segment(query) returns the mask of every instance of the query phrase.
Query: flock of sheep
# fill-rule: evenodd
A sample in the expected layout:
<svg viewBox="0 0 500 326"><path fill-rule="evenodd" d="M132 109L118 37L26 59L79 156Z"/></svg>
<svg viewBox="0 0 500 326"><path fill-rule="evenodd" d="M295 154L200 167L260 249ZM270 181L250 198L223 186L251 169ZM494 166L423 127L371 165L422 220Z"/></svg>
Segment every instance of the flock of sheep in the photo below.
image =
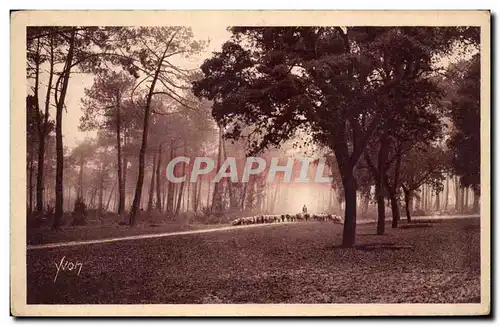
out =
<svg viewBox="0 0 500 326"><path fill-rule="evenodd" d="M325 221L323 222L331 221L339 224L343 224L343 220L341 216L333 214L302 214L292 214L270 215L257 215L245 217L238 218L232 221L232 225L247 225L252 224L275 223L293 222L306 221Z"/></svg>

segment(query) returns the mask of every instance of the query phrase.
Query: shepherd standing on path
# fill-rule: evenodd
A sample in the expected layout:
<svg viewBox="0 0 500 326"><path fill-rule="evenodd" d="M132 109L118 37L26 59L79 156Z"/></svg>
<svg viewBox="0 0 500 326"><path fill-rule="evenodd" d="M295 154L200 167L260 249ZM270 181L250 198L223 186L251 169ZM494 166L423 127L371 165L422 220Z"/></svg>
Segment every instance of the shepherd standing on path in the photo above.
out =
<svg viewBox="0 0 500 326"><path fill-rule="evenodd" d="M307 213L307 208L305 204L302 209L302 213L304 218L305 218L306 221L308 221L308 217L309 217Z"/></svg>

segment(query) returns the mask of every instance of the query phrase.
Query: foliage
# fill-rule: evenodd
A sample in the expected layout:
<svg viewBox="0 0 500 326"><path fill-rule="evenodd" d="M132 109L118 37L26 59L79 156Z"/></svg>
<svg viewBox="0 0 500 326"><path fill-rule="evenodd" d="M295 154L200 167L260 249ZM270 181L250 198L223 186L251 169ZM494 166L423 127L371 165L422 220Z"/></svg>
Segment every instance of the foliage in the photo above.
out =
<svg viewBox="0 0 500 326"><path fill-rule="evenodd" d="M462 186L467 187L471 186L477 195L480 191L480 153L481 149L480 136L480 55L476 54L467 64L462 76L458 81L458 87L457 92L452 101L449 113L454 126L453 131L448 143L453 155L451 162L455 173L459 176Z"/></svg>
<svg viewBox="0 0 500 326"><path fill-rule="evenodd" d="M130 61L129 71L137 78L142 78L135 84L131 96L134 105L138 97L141 104L144 99L144 108L141 143L138 158L138 174L134 198L130 213L129 224L134 226L136 214L139 209L144 179L145 157L148 145L149 127L151 113L154 113L154 102L157 98L166 97L184 106L188 106L188 102L179 92L184 89L188 89L185 85L189 76L185 70L179 68L169 60L178 56L188 57L200 51L204 47L204 42L194 40L192 30L186 27L178 26L168 27L150 27L128 28L123 29L119 39L120 46L124 49ZM144 84L144 88L134 91Z"/></svg>
<svg viewBox="0 0 500 326"><path fill-rule="evenodd" d="M444 174L449 170L449 153L445 152L442 148L435 146L429 145L427 146L415 146L404 156L401 171L401 183L404 188L412 192L424 184L430 185L437 191L443 191L443 186L442 182L445 178Z"/></svg>
<svg viewBox="0 0 500 326"><path fill-rule="evenodd" d="M447 27L438 28L412 27L232 27L232 39L223 44L221 51L216 53L201 66L204 78L193 83L194 95L213 101L213 117L227 130L226 135L232 139L246 138L249 144L249 153L256 153L270 147L277 146L293 137L298 130L305 130L311 134L314 141L331 149L335 154L343 185L346 202L344 238L346 247L354 245L356 210L356 185L353 170L374 132L382 126L403 125L397 119L390 123L400 109L411 113L425 111L437 88L427 77L434 72L433 65L436 56L450 54L458 42L478 38L478 29ZM429 123L428 119L416 117L426 128Z"/></svg>
<svg viewBox="0 0 500 326"><path fill-rule="evenodd" d="M344 131L332 127L342 125L345 121L343 116L353 117L363 112L392 110L396 107L384 108L383 104L397 95L403 101L408 98L403 95L417 91L425 97L425 81L419 81L422 86L416 88L410 77L418 77L432 70L430 66L434 53L449 53L456 40L452 37L461 31L451 28L319 28L310 27L284 28L234 27L232 39L224 44L221 52L216 53L201 66L205 78L194 83L195 94L214 101L214 117L224 125L229 125L232 130L231 137L240 137L244 124L260 128L246 135L254 140L250 145L252 150L258 151L271 145L276 145L291 137L297 127L309 126L317 139L329 143L332 133ZM384 85L384 78L393 80L389 86ZM380 56L386 56L386 61L380 60ZM384 76L384 71L391 75ZM413 64L405 66L408 61ZM389 72L386 66L392 67Z"/></svg>
<svg viewBox="0 0 500 326"><path fill-rule="evenodd" d="M82 99L82 109L84 114L80 119L80 128L84 131L98 129L113 130L116 128L117 110L121 106L127 107L126 99L128 99L134 83L134 79L129 74L122 71L118 72L105 70L94 77L94 82L90 89L85 89L85 98ZM121 118L125 121L120 121L124 129L129 119L124 119L127 115L123 115Z"/></svg>
<svg viewBox="0 0 500 326"><path fill-rule="evenodd" d="M74 203L73 218L72 225L85 225L88 211L87 213L87 206L84 201L82 197L77 197L77 198Z"/></svg>

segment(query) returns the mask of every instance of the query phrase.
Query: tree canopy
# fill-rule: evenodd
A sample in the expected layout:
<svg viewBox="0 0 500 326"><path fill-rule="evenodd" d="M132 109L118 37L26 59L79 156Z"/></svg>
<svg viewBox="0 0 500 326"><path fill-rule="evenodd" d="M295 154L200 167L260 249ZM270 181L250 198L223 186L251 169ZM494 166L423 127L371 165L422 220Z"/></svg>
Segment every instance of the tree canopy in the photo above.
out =
<svg viewBox="0 0 500 326"><path fill-rule="evenodd" d="M243 137L249 140L250 152L259 152L271 146L276 146L289 139L300 129L307 130L316 142L331 148L335 154L343 185L346 201L344 233L344 246L354 246L356 218L356 182L353 171L375 131L396 116L405 104L411 110L426 108L436 89L435 83L429 78L439 70L433 66L439 56L448 55L462 42L475 42L478 38L478 30L473 28L441 27L436 28L414 27L232 27L232 39L223 44L221 51L216 53L200 67L205 77L193 84L194 94L213 101L213 117L229 130L226 137L237 139ZM424 117L420 119L424 128L431 123Z"/></svg>

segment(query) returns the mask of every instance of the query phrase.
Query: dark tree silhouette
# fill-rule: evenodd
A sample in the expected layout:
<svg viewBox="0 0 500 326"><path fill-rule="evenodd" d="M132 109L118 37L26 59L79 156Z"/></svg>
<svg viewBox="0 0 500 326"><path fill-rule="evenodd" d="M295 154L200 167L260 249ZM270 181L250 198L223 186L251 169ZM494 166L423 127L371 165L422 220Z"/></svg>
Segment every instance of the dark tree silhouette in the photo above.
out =
<svg viewBox="0 0 500 326"><path fill-rule="evenodd" d="M417 146L413 146L409 152L403 158L400 174L401 182L401 186L404 196L407 220L411 222L411 201L417 189L421 186L425 184L431 185L435 189L442 190L443 186L442 182L445 178L445 174L449 169L449 154L440 148L435 146L423 144L417 144Z"/></svg>
<svg viewBox="0 0 500 326"><path fill-rule="evenodd" d="M472 187L474 194L474 199L473 208L475 212L479 211L480 182L480 153L481 149L480 136L480 55L476 54L467 65L465 72L458 82L458 89L455 97L452 101L450 109L450 116L454 126L453 132L448 144L453 154L452 165L454 171L460 178L460 182L463 187Z"/></svg>
<svg viewBox="0 0 500 326"><path fill-rule="evenodd" d="M94 82L91 88L86 90L86 98L82 99L84 115L80 120L80 129L85 130L109 130L115 133L117 154L117 171L118 193L118 213L120 221L124 213L125 203L125 191L123 149L125 125L131 125L126 120L123 110L128 108L129 111L133 111L129 101L127 101L133 86L133 78L128 74L124 72L116 73L118 72L103 71L95 77Z"/></svg>
<svg viewBox="0 0 500 326"><path fill-rule="evenodd" d="M181 69L171 63L172 57L181 56L187 57L200 51L204 43L193 40L193 35L190 28L174 26L172 27L137 28L127 28L121 36L120 45L129 50L126 57L131 58L131 66L142 74L140 80L136 83L134 90L143 84L148 85L145 94L137 93L145 99L141 143L139 153L138 174L135 192L129 218L129 224L134 225L140 204L144 180L145 158L148 145L149 128L153 99L159 96L167 97L183 105L190 103L178 92L186 88L183 84L189 76Z"/></svg>
<svg viewBox="0 0 500 326"><path fill-rule="evenodd" d="M194 84L194 94L213 101L213 117L228 130L227 137L236 139L242 137L250 138L250 152L256 153L272 146L277 146L293 136L296 130L302 128L310 132L315 141L331 149L335 154L341 178L346 202L343 245L349 248L355 244L356 211L356 184L354 169L373 134L390 110L394 110L392 98L396 95L398 87L429 72L432 56L437 53L449 53L458 36L463 37L465 31L460 28L401 28L369 27L354 28L328 27L287 27L283 28L253 27L233 27L231 40L224 44L221 52L216 53L201 66L205 77ZM251 126L250 132L244 132L246 126Z"/></svg>

